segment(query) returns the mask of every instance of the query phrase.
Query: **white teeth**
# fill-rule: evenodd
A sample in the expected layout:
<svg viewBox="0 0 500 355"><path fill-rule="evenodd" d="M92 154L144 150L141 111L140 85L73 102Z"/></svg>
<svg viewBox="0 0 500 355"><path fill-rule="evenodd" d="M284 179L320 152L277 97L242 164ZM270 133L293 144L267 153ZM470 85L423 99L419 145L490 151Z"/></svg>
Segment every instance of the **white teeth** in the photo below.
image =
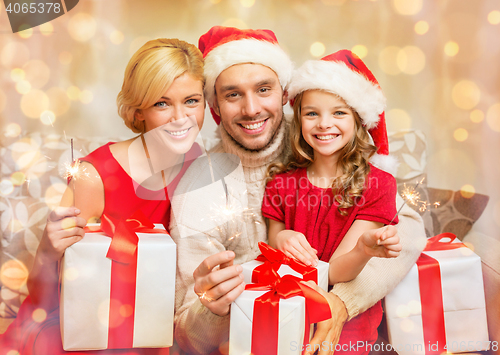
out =
<svg viewBox="0 0 500 355"><path fill-rule="evenodd" d="M316 137L320 140L327 140L335 138L338 135L320 135L322 136L316 135Z"/></svg>
<svg viewBox="0 0 500 355"><path fill-rule="evenodd" d="M166 131L173 136L179 136L183 135L189 131L189 129L184 129L186 130L178 131Z"/></svg>
<svg viewBox="0 0 500 355"><path fill-rule="evenodd" d="M250 130L254 130L260 128L265 122L266 121L262 121L259 123L248 125L246 125L242 124L243 127Z"/></svg>

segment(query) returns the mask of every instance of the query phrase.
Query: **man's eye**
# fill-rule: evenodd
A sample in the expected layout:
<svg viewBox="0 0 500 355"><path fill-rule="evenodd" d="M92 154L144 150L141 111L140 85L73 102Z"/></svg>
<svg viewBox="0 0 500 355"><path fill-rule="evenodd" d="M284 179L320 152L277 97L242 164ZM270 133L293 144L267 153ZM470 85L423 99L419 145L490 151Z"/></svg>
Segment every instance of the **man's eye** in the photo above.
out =
<svg viewBox="0 0 500 355"><path fill-rule="evenodd" d="M156 103L155 102L154 106L159 107L166 107L167 105L165 101L161 101Z"/></svg>
<svg viewBox="0 0 500 355"><path fill-rule="evenodd" d="M233 98L238 96L238 94L233 92L234 93L230 93L225 96L228 98Z"/></svg>
<svg viewBox="0 0 500 355"><path fill-rule="evenodd" d="M260 93L264 93L269 91L271 89L267 88L260 88L259 91Z"/></svg>

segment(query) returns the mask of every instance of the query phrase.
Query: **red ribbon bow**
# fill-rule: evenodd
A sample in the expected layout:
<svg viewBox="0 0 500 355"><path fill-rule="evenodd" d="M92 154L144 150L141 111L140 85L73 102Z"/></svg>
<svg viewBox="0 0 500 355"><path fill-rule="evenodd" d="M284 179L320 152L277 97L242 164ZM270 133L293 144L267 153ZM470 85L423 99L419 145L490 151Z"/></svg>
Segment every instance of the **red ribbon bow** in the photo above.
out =
<svg viewBox="0 0 500 355"><path fill-rule="evenodd" d="M259 242L259 248L262 254L255 259L264 263L254 268L252 275L252 283L261 283L260 279L261 275L269 273L271 269L277 272L281 265L288 265L295 271L303 275L303 281L313 281L318 284L318 273L316 267L308 266L297 259L288 257L281 250L277 250L262 242Z"/></svg>
<svg viewBox="0 0 500 355"><path fill-rule="evenodd" d="M447 351L443 348L446 344L446 335L445 326L441 276L439 261L424 253L422 253L417 261L420 294L422 309L422 319L424 338L424 344L436 344L438 349L434 351L427 345L424 353L437 355ZM442 233L429 239L424 251L439 251L455 249L466 246L462 243L452 243L457 237L452 233ZM448 237L449 241L442 241Z"/></svg>
<svg viewBox="0 0 500 355"><path fill-rule="evenodd" d="M321 294L309 287L301 283L302 279L289 275L280 277L274 269L267 269L266 273L260 274L259 283L246 285L245 290L269 291L254 300L254 312L252 328L252 344L251 353L258 355L268 355L277 354L278 348L279 312L279 303L280 299L286 299L295 296L301 296L305 298L305 331L303 344L307 346L309 339L310 325L330 318L332 317L329 305L327 301Z"/></svg>
<svg viewBox="0 0 500 355"><path fill-rule="evenodd" d="M130 217L126 219L117 219L103 214L101 221L101 226L97 230L93 228L85 228L86 232L102 232L112 238L106 257L112 260L111 269L110 302L109 317L108 340L108 349L133 348L134 321L136 288L137 266L137 251L139 239L136 233L161 233L168 234L165 230L154 229L154 224L146 217L142 211L138 210Z"/></svg>

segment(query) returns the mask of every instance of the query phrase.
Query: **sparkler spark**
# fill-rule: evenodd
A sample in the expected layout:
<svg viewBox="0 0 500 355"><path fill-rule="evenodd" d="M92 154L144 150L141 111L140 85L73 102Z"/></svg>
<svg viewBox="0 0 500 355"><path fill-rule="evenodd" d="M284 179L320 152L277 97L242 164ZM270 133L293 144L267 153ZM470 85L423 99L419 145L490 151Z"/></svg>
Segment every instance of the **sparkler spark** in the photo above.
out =
<svg viewBox="0 0 500 355"><path fill-rule="evenodd" d="M439 201L432 204L425 200L420 200L420 193L416 191L419 185L424 182L425 176L422 180L418 181L412 189L404 184L404 188L401 192L401 197L403 198L404 202L397 212L393 218L390 223L391 225L394 220L399 214L405 204L408 203L414 206L419 206L419 212L425 212L430 206L434 206L436 208L441 205Z"/></svg>

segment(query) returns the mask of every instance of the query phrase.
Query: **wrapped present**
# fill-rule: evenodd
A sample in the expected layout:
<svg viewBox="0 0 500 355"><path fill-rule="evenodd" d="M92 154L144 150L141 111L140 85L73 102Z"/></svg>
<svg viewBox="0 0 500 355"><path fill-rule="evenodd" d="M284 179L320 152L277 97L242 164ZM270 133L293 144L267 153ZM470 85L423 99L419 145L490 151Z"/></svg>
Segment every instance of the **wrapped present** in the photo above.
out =
<svg viewBox="0 0 500 355"><path fill-rule="evenodd" d="M440 354L444 352L468 352L486 350L489 346L481 263L480 258L450 233L444 233L429 239L426 247L417 261L408 274L385 299L385 308L389 340L393 348L400 354Z"/></svg>
<svg viewBox="0 0 500 355"><path fill-rule="evenodd" d="M320 260L316 267L309 266L296 259L288 257L282 251L277 250L262 242L259 242L259 248L262 254L258 256L255 260L250 261L241 265L243 269L244 282L247 284L259 282L259 274L264 273L271 269L275 270L282 278L285 275L292 275L307 281L311 280L320 286L323 290L328 291L329 264Z"/></svg>
<svg viewBox="0 0 500 355"><path fill-rule="evenodd" d="M87 232L83 239L67 249L62 261L61 276L60 319L63 346L64 350L85 350L131 348L159 348L172 346L173 340L173 326L176 266L176 245L161 225L155 225L150 222L140 212L125 221L113 221L103 215L101 227L97 232Z"/></svg>
<svg viewBox="0 0 500 355"><path fill-rule="evenodd" d="M260 283L246 285L245 290L231 305L229 351L230 355L251 354L280 355L285 354L290 355L301 354L308 344L311 324L331 318L330 308L325 298L316 291L301 283L302 279L289 275L281 277L272 269L265 277L260 277Z"/></svg>

